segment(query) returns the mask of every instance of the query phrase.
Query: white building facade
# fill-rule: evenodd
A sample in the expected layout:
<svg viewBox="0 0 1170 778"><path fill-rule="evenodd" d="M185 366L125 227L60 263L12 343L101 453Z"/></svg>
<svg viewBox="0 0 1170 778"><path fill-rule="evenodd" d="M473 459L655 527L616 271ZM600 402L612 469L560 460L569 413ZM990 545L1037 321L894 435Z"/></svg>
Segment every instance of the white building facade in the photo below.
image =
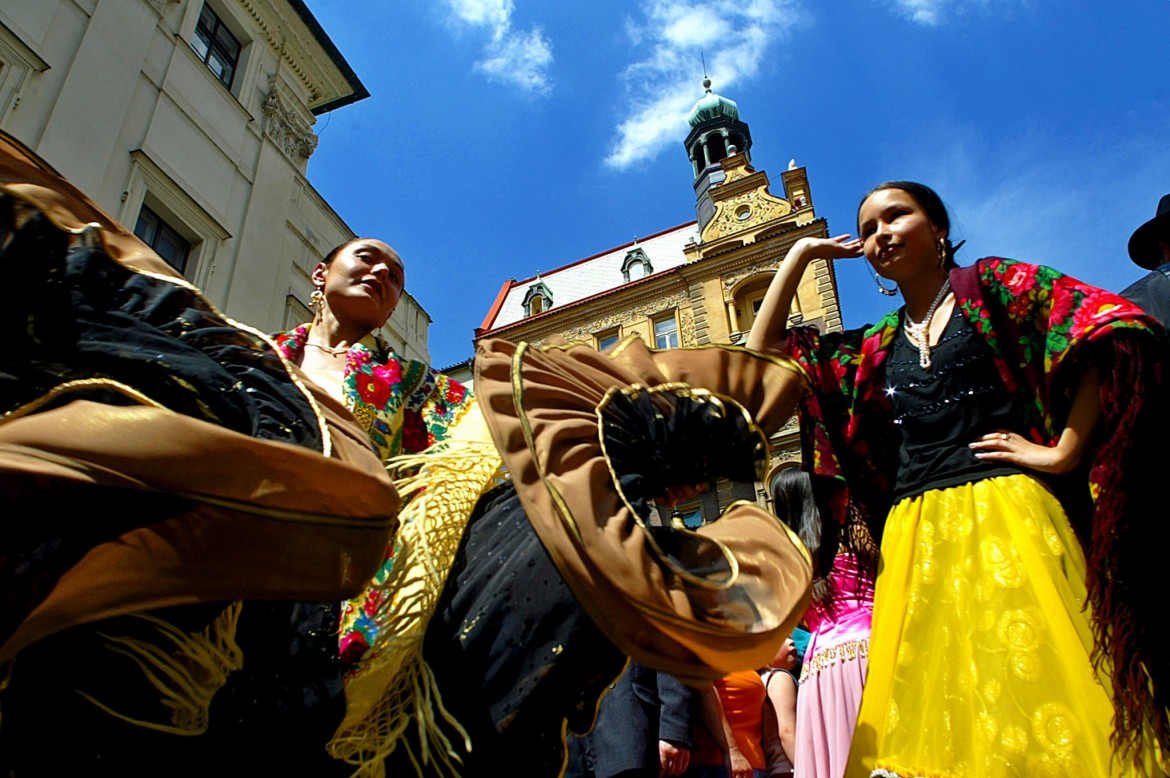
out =
<svg viewBox="0 0 1170 778"><path fill-rule="evenodd" d="M0 0L0 126L32 149L157 250L231 317L270 332L307 320L311 270L329 249L355 235L308 181L305 167L318 142L313 129L317 116L369 96L365 88L301 0ZM429 362L427 313L406 293L382 334L400 355Z"/></svg>

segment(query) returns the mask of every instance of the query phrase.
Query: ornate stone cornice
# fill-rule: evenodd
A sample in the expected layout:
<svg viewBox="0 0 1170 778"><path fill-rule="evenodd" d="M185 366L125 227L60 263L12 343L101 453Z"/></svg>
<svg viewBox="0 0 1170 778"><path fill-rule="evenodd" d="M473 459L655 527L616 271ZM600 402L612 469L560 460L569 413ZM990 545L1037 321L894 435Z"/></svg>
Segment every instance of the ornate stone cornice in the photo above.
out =
<svg viewBox="0 0 1170 778"><path fill-rule="evenodd" d="M273 76L269 80L269 92L263 103L264 127L265 133L282 152L299 167L302 162L310 157L318 143L318 138L296 107L297 103L294 97L288 93L277 77Z"/></svg>
<svg viewBox="0 0 1170 778"><path fill-rule="evenodd" d="M613 328L629 322L641 320L660 312L676 307L689 313L684 307L688 300L688 294L684 289L673 294L667 295L596 318L582 325L565 330L558 330L568 341L591 341L594 333ZM690 320L690 337L694 337L693 316ZM684 342L686 335L685 331L680 331L680 341ZM680 330L684 328L684 322L680 321Z"/></svg>
<svg viewBox="0 0 1170 778"><path fill-rule="evenodd" d="M313 34L287 0L234 0L254 24L255 44L264 43L277 56L287 76L304 88L307 105L313 107L331 103L341 97L352 94L354 87L347 82L345 74L338 68Z"/></svg>

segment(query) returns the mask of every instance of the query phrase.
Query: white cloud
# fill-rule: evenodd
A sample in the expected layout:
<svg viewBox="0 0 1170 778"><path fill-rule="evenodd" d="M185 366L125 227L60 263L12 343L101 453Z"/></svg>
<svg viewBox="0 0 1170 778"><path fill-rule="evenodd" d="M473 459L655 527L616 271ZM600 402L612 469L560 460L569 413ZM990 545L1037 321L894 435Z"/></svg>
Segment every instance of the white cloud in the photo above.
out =
<svg viewBox="0 0 1170 778"><path fill-rule="evenodd" d="M800 17L796 0L680 0L644 0L641 22L627 21L627 32L634 45L647 50L646 56L628 67L623 75L630 98L631 112L618 123L616 140L604 163L619 170L654 157L661 149L685 135L687 113L700 95L700 51L705 57L714 89L725 94L733 87L756 76L771 44L782 36Z"/></svg>
<svg viewBox="0 0 1170 778"><path fill-rule="evenodd" d="M513 4L510 0L449 0L449 4L453 12L464 22L478 26L482 25L491 27L496 29L509 27Z"/></svg>
<svg viewBox="0 0 1170 778"><path fill-rule="evenodd" d="M553 61L552 48L538 27L524 33L508 33L496 40L488 47L485 58L477 63L477 68L493 79L518 86L526 91L544 94L551 89L552 83L548 70Z"/></svg>
<svg viewBox="0 0 1170 778"><path fill-rule="evenodd" d="M448 4L458 21L468 26L489 28L491 39L484 49L484 55L475 68L492 80L511 85L531 93L546 94L552 89L552 79L549 72L554 60L551 44L538 26L526 31L515 31L512 26L514 6L512 0L448 0Z"/></svg>
<svg viewBox="0 0 1170 778"><path fill-rule="evenodd" d="M913 21L930 26L937 25L941 8L948 4L948 0L896 0L895 4L901 12Z"/></svg>
<svg viewBox="0 0 1170 778"><path fill-rule="evenodd" d="M1031 0L893 0L893 4L900 14L917 23L928 26L936 26L943 20L944 14L960 14L973 7L985 8L1027 5Z"/></svg>

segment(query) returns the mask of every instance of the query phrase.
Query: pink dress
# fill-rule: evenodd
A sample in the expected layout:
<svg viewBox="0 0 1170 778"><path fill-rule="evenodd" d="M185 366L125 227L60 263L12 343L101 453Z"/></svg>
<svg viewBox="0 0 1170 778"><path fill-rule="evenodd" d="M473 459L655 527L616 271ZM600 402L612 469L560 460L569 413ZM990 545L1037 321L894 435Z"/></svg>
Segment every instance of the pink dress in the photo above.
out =
<svg viewBox="0 0 1170 778"><path fill-rule="evenodd" d="M847 553L836 556L830 576L835 592L833 607L812 603L804 615L811 635L804 659L797 704L795 778L841 778L844 773L867 671L868 648L873 606L873 582L860 571L856 558Z"/></svg>

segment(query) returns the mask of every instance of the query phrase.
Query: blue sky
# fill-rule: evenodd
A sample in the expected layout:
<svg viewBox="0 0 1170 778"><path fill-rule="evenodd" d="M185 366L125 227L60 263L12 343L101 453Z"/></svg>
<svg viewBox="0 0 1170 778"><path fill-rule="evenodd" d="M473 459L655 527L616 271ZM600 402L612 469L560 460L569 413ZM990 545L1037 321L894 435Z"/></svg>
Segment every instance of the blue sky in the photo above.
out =
<svg viewBox="0 0 1170 778"><path fill-rule="evenodd" d="M702 94L701 50L716 91L736 101L753 137L752 164L777 180L791 158L807 168L814 206L833 234L853 231L857 200L879 180L918 179L936 188L952 210L954 237L968 239L959 262L993 254L1043 263L1115 291L1143 275L1125 253L1129 236L1170 188L1170 0L1139 0L1115 4L1066 0L451 0L355 3L350 0L308 0L308 5L371 92L371 98L319 118L320 145L309 163L309 179L358 234L382 238L398 249L407 265L407 288L431 314L430 351L437 367L470 357L472 336L507 278L521 279L694 219L693 174L682 145L687 111ZM870 322L890 308L858 261L837 263L846 327Z"/></svg>

